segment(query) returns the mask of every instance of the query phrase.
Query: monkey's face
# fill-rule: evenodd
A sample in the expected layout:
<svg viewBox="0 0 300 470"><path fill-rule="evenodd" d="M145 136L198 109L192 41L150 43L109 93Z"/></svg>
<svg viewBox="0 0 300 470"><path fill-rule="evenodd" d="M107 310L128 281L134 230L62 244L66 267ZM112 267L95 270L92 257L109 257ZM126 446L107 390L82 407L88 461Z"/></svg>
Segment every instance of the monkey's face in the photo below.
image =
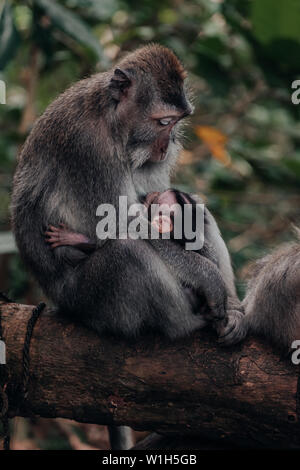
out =
<svg viewBox="0 0 300 470"><path fill-rule="evenodd" d="M138 51L131 57L121 64L122 69L115 69L111 84L112 95L119 102L116 109L122 129L126 128L127 132L126 147L126 152L134 169L145 165L158 164L167 160L175 159L180 148L179 138L182 119L192 113L192 107L187 96L185 84L185 72L179 61L172 52L160 46L149 46Z"/></svg>
<svg viewBox="0 0 300 470"><path fill-rule="evenodd" d="M138 168L148 163L160 163L172 158L176 157L180 148L179 135L180 126L179 122L182 117L175 115L171 115L170 111L159 119L150 114L140 121L136 125L130 132L127 147L127 151L131 162L134 168Z"/></svg>
<svg viewBox="0 0 300 470"><path fill-rule="evenodd" d="M136 115L133 124L130 129L127 145L127 151L131 162L134 168L141 167L146 164L153 163L157 164L167 160L176 158L180 147L180 131L183 118L191 114L192 108L186 96L183 86L179 88L178 92L182 103L179 107L175 104L177 100L172 97L173 103L164 101L162 97L162 93L157 93L157 88L153 87L152 100L147 107L139 107L140 99L137 100Z"/></svg>

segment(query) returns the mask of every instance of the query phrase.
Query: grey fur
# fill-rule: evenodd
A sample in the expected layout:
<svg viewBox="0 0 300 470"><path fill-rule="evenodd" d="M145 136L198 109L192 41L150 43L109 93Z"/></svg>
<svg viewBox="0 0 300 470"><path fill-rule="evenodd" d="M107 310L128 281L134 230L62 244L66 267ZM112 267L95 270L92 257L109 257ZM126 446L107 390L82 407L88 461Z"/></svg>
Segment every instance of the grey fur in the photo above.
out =
<svg viewBox="0 0 300 470"><path fill-rule="evenodd" d="M250 333L263 336L269 340L275 345L285 351L290 350L293 340L300 340L300 243L286 244L253 264L248 282L247 291L243 304L245 311L245 316L238 321L235 329L226 336L226 344L233 344L241 341Z"/></svg>

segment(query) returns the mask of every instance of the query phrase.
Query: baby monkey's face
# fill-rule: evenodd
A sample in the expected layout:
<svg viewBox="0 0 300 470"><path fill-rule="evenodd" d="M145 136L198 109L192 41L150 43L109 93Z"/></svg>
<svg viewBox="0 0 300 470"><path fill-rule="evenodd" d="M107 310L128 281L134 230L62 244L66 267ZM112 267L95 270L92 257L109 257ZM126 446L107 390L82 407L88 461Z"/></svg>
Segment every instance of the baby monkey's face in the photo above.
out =
<svg viewBox="0 0 300 470"><path fill-rule="evenodd" d="M173 233L174 229L174 218L177 212L181 210L181 206L177 198L176 192L170 189L162 193L158 192L149 193L146 197L144 203L147 208L148 212L148 217L149 221L156 229L160 234L167 233Z"/></svg>

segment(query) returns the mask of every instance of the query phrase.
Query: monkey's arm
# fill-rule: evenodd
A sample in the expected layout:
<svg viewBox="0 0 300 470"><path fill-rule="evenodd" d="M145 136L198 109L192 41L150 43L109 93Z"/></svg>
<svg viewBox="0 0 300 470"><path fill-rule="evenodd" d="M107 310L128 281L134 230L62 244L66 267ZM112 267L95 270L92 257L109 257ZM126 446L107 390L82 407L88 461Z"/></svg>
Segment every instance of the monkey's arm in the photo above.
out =
<svg viewBox="0 0 300 470"><path fill-rule="evenodd" d="M234 282L234 276L229 253L225 243L221 235L217 224L214 218L207 208L206 211L205 238L206 241L215 247L219 268L225 283L228 296L227 312L228 314L228 322L225 326L224 323L219 331L219 342L230 345L232 341L232 335L236 334L234 332L239 330L239 326L244 316L244 310L242 304L238 298Z"/></svg>
<svg viewBox="0 0 300 470"><path fill-rule="evenodd" d="M230 336L232 331L237 327L244 315L244 310L242 304L238 298L236 291L234 280L234 275L228 250L222 237L218 226L213 216L207 208L205 208L205 221L204 246L212 246L215 254L217 263L223 279L226 285L226 289L228 296L227 308L228 316L228 322L227 324L220 333L220 342L225 344L230 343ZM199 196L193 194L192 197L196 203L203 204L203 202Z"/></svg>

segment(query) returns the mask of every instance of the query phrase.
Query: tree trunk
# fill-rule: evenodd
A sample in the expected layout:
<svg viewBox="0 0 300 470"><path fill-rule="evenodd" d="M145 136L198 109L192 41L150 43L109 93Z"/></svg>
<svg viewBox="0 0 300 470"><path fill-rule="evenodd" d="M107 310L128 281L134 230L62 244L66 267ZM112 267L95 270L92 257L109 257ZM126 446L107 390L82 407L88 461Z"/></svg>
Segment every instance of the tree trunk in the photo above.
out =
<svg viewBox="0 0 300 470"><path fill-rule="evenodd" d="M22 377L22 353L27 324L33 307L1 302L3 333L6 343L9 380L7 390L10 406L10 417L36 415L49 418L63 417L82 422L105 424L125 424L139 430L154 430L160 433L203 436L207 439L229 442L242 446L300 448L298 369L290 360L282 358L262 341L250 338L241 345L226 349L219 346L213 333L200 332L192 337L170 342L158 336L139 339L135 342L98 336L92 332L46 310L42 313L35 326L30 348L30 371L27 397L24 401L20 393Z"/></svg>

